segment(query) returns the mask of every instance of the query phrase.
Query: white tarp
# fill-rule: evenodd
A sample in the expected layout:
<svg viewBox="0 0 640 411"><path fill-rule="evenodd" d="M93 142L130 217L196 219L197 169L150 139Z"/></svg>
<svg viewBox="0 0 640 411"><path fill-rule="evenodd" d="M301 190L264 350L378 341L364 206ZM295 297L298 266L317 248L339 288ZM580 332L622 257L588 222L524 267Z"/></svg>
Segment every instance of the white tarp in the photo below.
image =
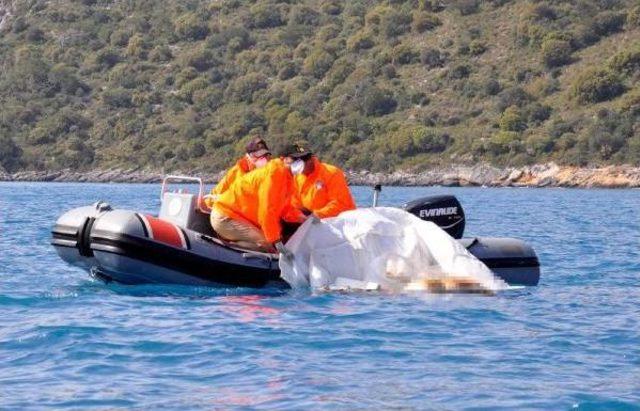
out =
<svg viewBox="0 0 640 411"><path fill-rule="evenodd" d="M294 255L292 260L280 259L281 276L294 288L330 289L378 289L395 291L427 289L433 291L433 284L438 284L440 291L448 291L442 288L443 282L447 284L459 280L475 289L493 291L508 288L507 284L498 278L480 261L468 252L462 245L433 223L424 221L409 213L399 209L379 207L375 208L363 208L343 213L339 217L325 219L315 224L310 221L305 222L285 245Z"/></svg>

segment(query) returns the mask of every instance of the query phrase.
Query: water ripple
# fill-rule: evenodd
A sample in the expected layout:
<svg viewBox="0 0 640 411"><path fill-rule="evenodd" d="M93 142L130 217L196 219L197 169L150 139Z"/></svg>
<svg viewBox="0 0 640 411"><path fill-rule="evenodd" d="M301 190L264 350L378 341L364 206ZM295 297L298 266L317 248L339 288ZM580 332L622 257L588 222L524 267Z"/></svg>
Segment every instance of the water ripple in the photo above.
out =
<svg viewBox="0 0 640 411"><path fill-rule="evenodd" d="M508 291L495 297L426 295L318 294L296 291L224 288L106 285L91 279L86 273L63 264L49 245L49 230L60 212L104 198L119 207L152 212L159 207L156 185L30 184L0 183L0 409L219 409L236 408L281 409L640 409L640 218L640 190L618 190L389 188L382 192L381 203L394 206L423 195L454 193L461 199L468 217L468 235L521 237L535 246L544 267L540 287ZM369 189L355 189L358 204L369 204ZM44 207L38 198L56 199Z"/></svg>

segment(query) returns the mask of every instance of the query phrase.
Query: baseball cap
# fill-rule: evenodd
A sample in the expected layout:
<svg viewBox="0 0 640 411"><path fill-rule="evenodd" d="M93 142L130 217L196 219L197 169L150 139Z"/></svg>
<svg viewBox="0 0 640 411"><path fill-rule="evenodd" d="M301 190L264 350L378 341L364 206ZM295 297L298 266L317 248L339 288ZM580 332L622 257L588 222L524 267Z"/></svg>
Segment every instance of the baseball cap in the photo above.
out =
<svg viewBox="0 0 640 411"><path fill-rule="evenodd" d="M260 136L256 136L249 141L246 146L246 153L251 155L255 157L261 157L268 154L271 154L266 143Z"/></svg>
<svg viewBox="0 0 640 411"><path fill-rule="evenodd" d="M303 159L305 160L310 157L313 153L309 150L300 144L289 144L284 146L279 152L279 156L284 157L289 157L293 159Z"/></svg>

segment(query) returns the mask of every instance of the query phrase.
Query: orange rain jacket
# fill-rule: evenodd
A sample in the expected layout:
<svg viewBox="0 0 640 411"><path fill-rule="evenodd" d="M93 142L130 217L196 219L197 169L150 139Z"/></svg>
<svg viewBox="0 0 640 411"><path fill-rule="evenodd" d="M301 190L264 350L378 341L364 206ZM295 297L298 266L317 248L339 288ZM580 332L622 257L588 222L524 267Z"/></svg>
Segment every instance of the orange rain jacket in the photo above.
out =
<svg viewBox="0 0 640 411"><path fill-rule="evenodd" d="M344 211L351 210L356 208L355 203L349 189L345 175L340 169L332 165L320 162L317 158L313 157L314 165L314 170L310 175L298 174L295 179L296 197L293 204L299 208L301 206L306 208L315 214L318 218L334 217Z"/></svg>
<svg viewBox="0 0 640 411"><path fill-rule="evenodd" d="M233 167L231 167L223 177L211 191L211 194L221 194L228 189L231 184L238 178L244 175L255 168L244 155L243 157L239 159Z"/></svg>
<svg viewBox="0 0 640 411"><path fill-rule="evenodd" d="M227 190L232 183L238 178L255 169L254 165L244 156L238 160L235 165L230 168L214 188L211 189L210 194L217 196ZM204 203L208 208L212 208L215 200L209 198L205 198Z"/></svg>
<svg viewBox="0 0 640 411"><path fill-rule="evenodd" d="M293 188L293 177L288 169L280 159L273 159L264 167L257 169L238 178L232 182L227 190L220 194L214 205L216 210L233 219L246 221L260 228L268 242L273 243L281 239L281 219L292 222L301 222L304 218L301 212L293 207L291 203Z"/></svg>

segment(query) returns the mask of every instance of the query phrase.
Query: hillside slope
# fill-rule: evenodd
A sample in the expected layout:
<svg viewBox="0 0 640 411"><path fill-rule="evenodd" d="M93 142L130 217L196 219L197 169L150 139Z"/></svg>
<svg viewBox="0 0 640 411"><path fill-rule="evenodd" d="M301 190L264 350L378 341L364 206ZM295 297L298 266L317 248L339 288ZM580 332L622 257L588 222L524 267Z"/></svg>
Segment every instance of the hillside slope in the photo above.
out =
<svg viewBox="0 0 640 411"><path fill-rule="evenodd" d="M571 165L640 163L640 5L639 1L607 0L557 1L459 0L449 1L227 0L212 1L0 0L0 166L7 170L130 167L158 170L220 170L241 153L246 136L260 131L275 145L289 138L304 139L327 160L348 168L378 171L419 170L426 166L483 162L511 166L552 161Z"/></svg>

